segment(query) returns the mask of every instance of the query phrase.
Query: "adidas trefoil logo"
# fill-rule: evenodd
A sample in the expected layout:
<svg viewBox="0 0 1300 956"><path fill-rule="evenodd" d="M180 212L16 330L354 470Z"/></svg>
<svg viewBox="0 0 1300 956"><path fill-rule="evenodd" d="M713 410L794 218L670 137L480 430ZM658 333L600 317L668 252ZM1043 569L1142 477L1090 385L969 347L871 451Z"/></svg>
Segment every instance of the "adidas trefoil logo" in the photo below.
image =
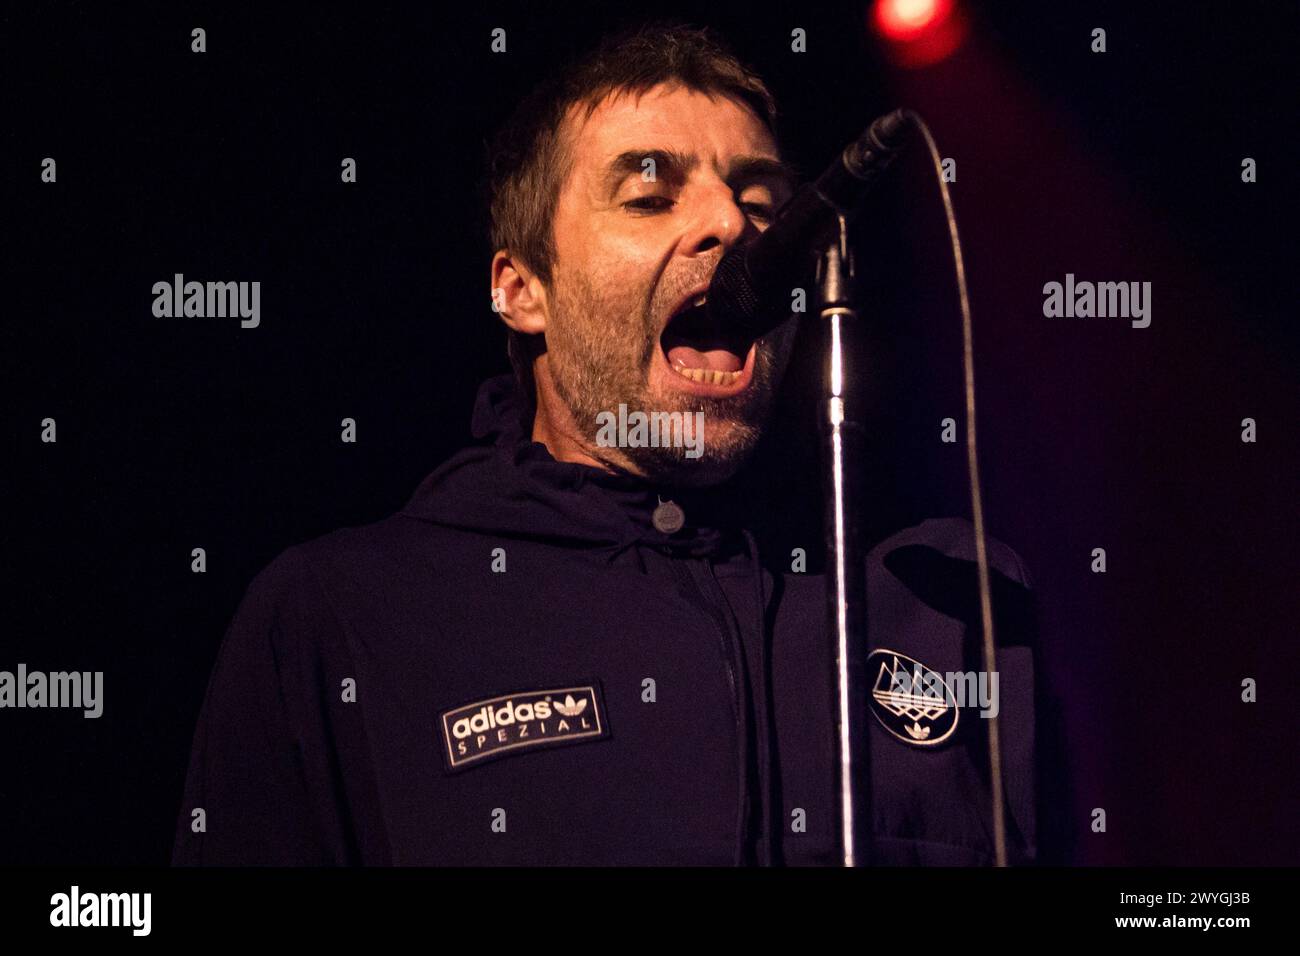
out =
<svg viewBox="0 0 1300 956"><path fill-rule="evenodd" d="M567 694L563 703L559 702L554 702L555 709L561 714L566 717L575 717L581 714L587 706L588 701L584 698L576 701L571 694Z"/></svg>

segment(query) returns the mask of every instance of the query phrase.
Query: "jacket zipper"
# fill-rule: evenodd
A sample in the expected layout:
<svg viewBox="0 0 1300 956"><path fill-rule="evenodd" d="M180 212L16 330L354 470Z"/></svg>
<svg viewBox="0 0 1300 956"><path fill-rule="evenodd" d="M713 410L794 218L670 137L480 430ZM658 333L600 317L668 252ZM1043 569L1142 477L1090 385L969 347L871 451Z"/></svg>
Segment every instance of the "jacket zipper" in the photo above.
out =
<svg viewBox="0 0 1300 956"><path fill-rule="evenodd" d="M708 611L719 631L723 660L731 693L731 700L735 722L738 755L738 799L740 806L739 812L736 865L745 863L746 843L750 827L751 808L748 781L748 746L744 723L744 703L741 698L733 653L732 635L721 610L709 597L689 569L683 565L679 567L678 559L670 557L669 562L675 569L677 574L686 581Z"/></svg>

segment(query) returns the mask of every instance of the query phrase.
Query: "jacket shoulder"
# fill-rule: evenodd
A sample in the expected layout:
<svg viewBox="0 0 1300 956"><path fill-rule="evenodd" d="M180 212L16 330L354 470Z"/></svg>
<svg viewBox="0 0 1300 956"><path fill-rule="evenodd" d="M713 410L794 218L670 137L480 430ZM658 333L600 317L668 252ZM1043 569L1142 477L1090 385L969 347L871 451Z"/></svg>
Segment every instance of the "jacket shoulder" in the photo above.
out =
<svg viewBox="0 0 1300 956"><path fill-rule="evenodd" d="M396 515L366 525L341 527L292 545L279 552L255 574L245 593L245 603L274 605L283 608L307 601L319 609L332 607L331 595L339 575L349 576L349 572L364 578L372 577L396 551L404 522Z"/></svg>
<svg viewBox="0 0 1300 956"><path fill-rule="evenodd" d="M929 518L918 524L895 533L880 542L871 549L868 560L888 563L890 554L909 548L927 549L949 559L974 564L977 560L975 530L972 522L962 517ZM1009 546L986 532L985 539L990 569L1028 589L1032 589L1032 581L1025 564L1018 553Z"/></svg>

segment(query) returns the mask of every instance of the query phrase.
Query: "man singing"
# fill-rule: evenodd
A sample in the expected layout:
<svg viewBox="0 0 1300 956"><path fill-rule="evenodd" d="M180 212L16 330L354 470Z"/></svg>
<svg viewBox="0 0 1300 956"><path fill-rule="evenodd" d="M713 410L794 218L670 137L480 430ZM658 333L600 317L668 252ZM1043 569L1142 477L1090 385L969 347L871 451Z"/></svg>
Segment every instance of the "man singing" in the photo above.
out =
<svg viewBox="0 0 1300 956"><path fill-rule="evenodd" d="M792 350L793 320L754 341L716 323L701 305L720 258L763 232L795 185L775 138L773 100L763 83L703 30L651 27L607 42L524 101L494 143L491 169L492 307L506 325L513 373L483 383L471 420L476 441L430 474L396 515L287 549L254 580L225 638L201 714L175 838L177 864L384 865L576 864L835 865L839 858L834 755L835 697L824 578L762 540L727 484L752 460ZM999 717L1010 861L1044 860L1036 801L1035 664L1021 615L999 626L998 675L980 675L973 538L965 520L926 521L878 543L866 559L872 693L870 861L888 864L989 864L993 858L987 722ZM1028 593L1025 572L1012 550L989 542L998 613Z"/></svg>

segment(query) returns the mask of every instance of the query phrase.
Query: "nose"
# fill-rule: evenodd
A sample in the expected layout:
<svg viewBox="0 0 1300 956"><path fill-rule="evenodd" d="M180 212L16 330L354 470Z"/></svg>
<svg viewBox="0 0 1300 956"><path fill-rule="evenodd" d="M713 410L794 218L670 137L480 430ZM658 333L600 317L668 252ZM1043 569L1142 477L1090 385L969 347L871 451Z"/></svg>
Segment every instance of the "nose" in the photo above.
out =
<svg viewBox="0 0 1300 956"><path fill-rule="evenodd" d="M719 182L709 187L699 187L695 204L695 214L683 243L686 253L691 256L705 255L719 246L723 254L743 240L754 227L737 203L732 190L725 183Z"/></svg>

